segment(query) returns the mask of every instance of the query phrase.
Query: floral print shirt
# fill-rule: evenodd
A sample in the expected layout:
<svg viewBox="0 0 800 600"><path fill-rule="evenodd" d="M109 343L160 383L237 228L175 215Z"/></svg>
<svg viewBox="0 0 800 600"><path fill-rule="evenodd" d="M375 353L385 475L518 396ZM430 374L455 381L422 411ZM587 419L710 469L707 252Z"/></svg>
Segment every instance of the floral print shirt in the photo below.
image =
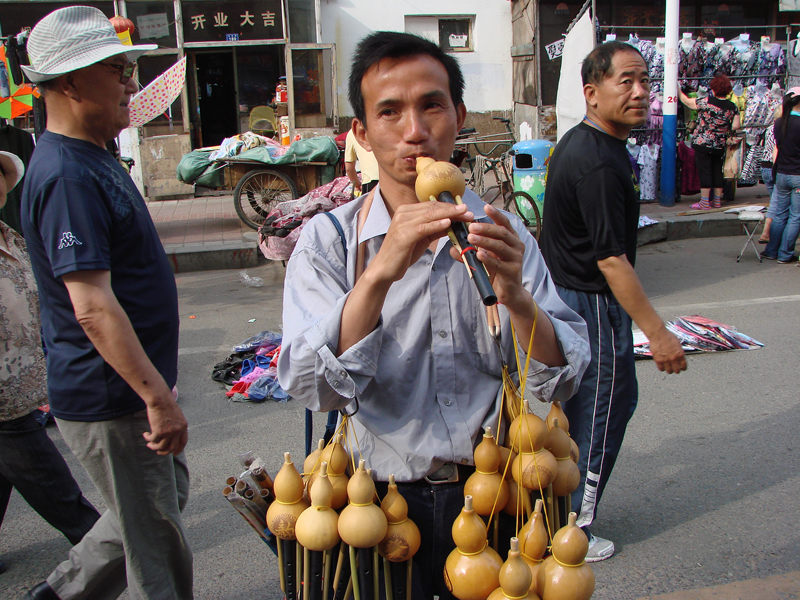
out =
<svg viewBox="0 0 800 600"><path fill-rule="evenodd" d="M23 238L4 223L0 222L0 229L6 248L0 245L0 421L9 421L26 415L39 406L47 403L46 367L41 343L38 294L36 284Z"/></svg>
<svg viewBox="0 0 800 600"><path fill-rule="evenodd" d="M692 136L692 144L713 149L724 149L726 141L731 131L733 120L737 112L736 106L732 102L711 97L696 98L697 112L697 126Z"/></svg>

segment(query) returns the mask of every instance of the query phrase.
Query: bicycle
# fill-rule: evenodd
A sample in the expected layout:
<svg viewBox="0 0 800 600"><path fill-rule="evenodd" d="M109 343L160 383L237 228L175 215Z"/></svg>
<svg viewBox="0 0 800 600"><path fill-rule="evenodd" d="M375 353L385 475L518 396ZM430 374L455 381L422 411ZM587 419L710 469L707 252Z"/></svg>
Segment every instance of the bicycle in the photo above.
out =
<svg viewBox="0 0 800 600"><path fill-rule="evenodd" d="M476 190L483 188L483 177L490 172L493 174L496 183L483 190L481 197L488 204L494 205L497 200L502 197L503 209L517 215L522 221L528 231L538 240L542 224L540 212L534 199L526 192L513 190L512 164L514 152L505 152L498 158L492 158L476 157L473 175L477 172L480 179Z"/></svg>
<svg viewBox="0 0 800 600"><path fill-rule="evenodd" d="M506 132L490 134L480 135L472 128L467 135L460 135L456 140L456 150L464 152L468 157L471 145L476 155L487 156L492 156L500 149L507 150L511 148L515 142L514 133L512 128L510 119L499 117L493 117L493 120L500 121L506 126Z"/></svg>

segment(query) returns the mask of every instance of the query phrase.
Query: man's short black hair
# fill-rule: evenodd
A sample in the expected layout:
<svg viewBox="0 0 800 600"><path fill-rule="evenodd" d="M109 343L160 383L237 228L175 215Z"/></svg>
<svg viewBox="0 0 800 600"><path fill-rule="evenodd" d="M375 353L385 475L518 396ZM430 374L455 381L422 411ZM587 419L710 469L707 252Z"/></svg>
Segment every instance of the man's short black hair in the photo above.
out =
<svg viewBox="0 0 800 600"><path fill-rule="evenodd" d="M611 41L602 44L593 49L584 60L581 70L582 81L583 85L592 84L600 84L607 77L611 75L613 57L620 52L634 52L641 56L640 51L635 47L625 42Z"/></svg>
<svg viewBox="0 0 800 600"><path fill-rule="evenodd" d="M355 116L366 127L365 109L361 86L362 79L370 68L386 58L394 59L422 55L428 55L442 63L448 75L450 95L456 108L463 103L464 79L459 65L456 59L442 50L439 46L429 40L412 34L389 31L380 31L371 34L361 40L356 48L349 78L349 100Z"/></svg>

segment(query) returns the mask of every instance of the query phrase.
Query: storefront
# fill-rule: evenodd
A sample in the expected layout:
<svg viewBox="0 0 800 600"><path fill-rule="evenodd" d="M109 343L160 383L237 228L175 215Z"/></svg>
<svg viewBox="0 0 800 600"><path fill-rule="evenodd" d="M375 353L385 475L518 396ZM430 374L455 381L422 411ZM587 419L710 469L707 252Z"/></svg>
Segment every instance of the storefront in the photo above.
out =
<svg viewBox="0 0 800 600"><path fill-rule="evenodd" d="M555 139L555 105L561 66L558 44L583 5L583 0L540 0L536 3L525 0L512 0L513 43L515 122L529 121L536 137ZM719 38L729 40L747 32L755 42L765 35L785 48L788 38L796 35L798 28L791 24L800 21L800 13L780 11L778 0L771 0L766 3L760 0L728 0L710 3L699 0L681 0L680 31L713 41ZM621 41L627 41L631 35L654 42L665 33L664 4L645 0L595 0L599 25L598 40L602 42L611 34Z"/></svg>
<svg viewBox="0 0 800 600"><path fill-rule="evenodd" d="M134 178L147 197L173 196L191 192L190 188L174 180L174 167L185 152L201 147L219 145L223 139L252 129L251 125L257 124L260 131L279 131L280 117L287 117L290 138L333 134L338 127L335 44L318 44L319 30L314 0L251 0L222 2L211 0L119 0L112 2L81 2L101 9L108 16L123 15L134 24L132 44L155 43L159 49L138 59L138 80L143 88L183 57L187 58L187 74L184 92L163 115L140 128L131 128L123 143L141 169L134 169ZM0 0L0 24L4 36L29 29L48 13L64 6L66 2L7 2Z"/></svg>

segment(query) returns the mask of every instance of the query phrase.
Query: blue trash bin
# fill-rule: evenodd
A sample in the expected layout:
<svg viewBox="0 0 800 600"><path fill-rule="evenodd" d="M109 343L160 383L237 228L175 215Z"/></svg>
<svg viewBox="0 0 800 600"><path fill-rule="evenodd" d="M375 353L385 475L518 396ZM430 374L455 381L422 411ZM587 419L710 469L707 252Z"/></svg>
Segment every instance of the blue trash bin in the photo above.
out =
<svg viewBox="0 0 800 600"><path fill-rule="evenodd" d="M540 215L543 215L543 205L547 172L550 157L555 147L552 142L545 140L525 140L513 145L512 150L514 154L513 169L513 178L514 190L525 192L530 195L536 204ZM524 200L518 202L519 210L526 219L534 219L533 209L526 209Z"/></svg>

